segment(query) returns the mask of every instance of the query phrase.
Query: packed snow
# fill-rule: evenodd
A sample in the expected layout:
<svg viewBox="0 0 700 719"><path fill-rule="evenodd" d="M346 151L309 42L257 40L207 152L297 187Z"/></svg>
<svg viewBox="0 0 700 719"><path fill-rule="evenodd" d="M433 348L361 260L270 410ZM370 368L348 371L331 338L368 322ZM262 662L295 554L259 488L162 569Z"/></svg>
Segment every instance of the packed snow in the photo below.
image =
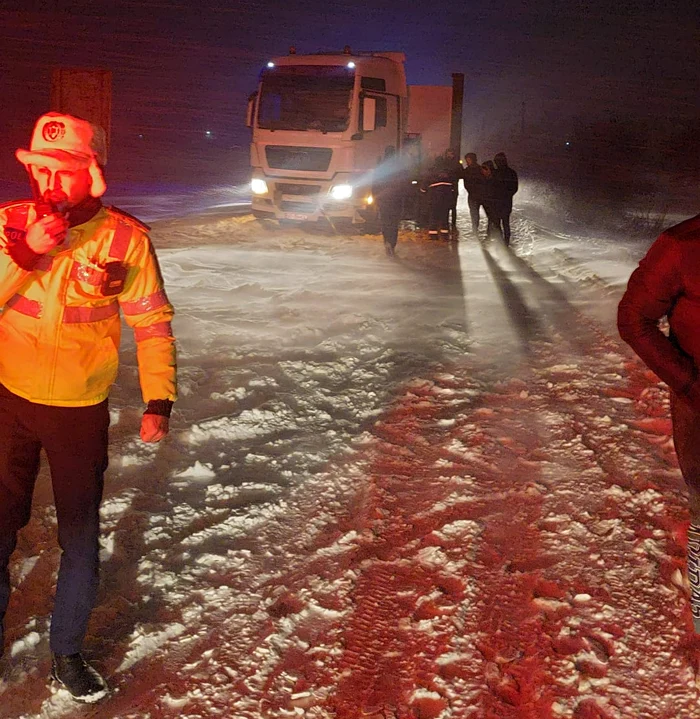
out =
<svg viewBox="0 0 700 719"><path fill-rule="evenodd" d="M0 691L0 715L7 719L265 717L439 719L699 719L696 645L692 638L684 570L686 499L670 436L667 389L617 337L615 311L628 277L651 242L564 225L543 217L536 190L525 186L517 198L512 246L472 236L462 205L459 243L431 242L410 226L402 228L396 258L386 257L380 237L261 222L246 214L245 191L236 187L197 192L113 197L114 201L150 221L169 296L176 309L180 391L167 440L150 446L137 439L141 405L133 340L125 331L121 372L111 398L111 459L103 508L102 586L84 651L110 682L113 694L97 707L77 708L65 691L48 684L48 630L58 553L48 471L42 466L31 522L22 532L11 570L15 589L8 614Z"/></svg>

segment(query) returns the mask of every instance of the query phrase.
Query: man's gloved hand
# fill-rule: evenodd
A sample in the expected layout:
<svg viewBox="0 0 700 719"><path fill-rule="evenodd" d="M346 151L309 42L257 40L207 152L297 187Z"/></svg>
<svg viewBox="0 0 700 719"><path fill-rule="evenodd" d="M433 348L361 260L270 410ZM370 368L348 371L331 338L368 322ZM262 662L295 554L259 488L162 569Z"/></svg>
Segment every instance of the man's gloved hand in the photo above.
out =
<svg viewBox="0 0 700 719"><path fill-rule="evenodd" d="M27 227L26 240L27 245L31 250L37 254L45 254L61 243L65 239L68 228L68 221L62 214L52 214L39 219Z"/></svg>
<svg viewBox="0 0 700 719"><path fill-rule="evenodd" d="M168 434L169 428L169 418L155 414L144 414L142 420L140 434L142 441L150 443L158 442Z"/></svg>

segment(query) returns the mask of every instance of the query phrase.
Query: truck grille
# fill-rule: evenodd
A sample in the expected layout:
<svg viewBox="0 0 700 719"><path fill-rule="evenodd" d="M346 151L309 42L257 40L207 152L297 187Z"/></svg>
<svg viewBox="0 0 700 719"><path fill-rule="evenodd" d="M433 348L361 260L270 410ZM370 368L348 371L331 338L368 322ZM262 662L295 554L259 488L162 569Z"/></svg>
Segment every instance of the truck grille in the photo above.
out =
<svg viewBox="0 0 700 719"><path fill-rule="evenodd" d="M282 201L280 204L280 209L285 212L291 212L307 214L312 214L319 208L316 202L302 202Z"/></svg>
<svg viewBox="0 0 700 719"><path fill-rule="evenodd" d="M317 195L320 191L320 186L316 185L285 183L276 182L275 185L276 190L286 195L310 196Z"/></svg>
<svg viewBox="0 0 700 719"><path fill-rule="evenodd" d="M326 148L283 146L268 145L265 149L267 162L270 168L303 171L326 171L329 167L332 155L332 149Z"/></svg>

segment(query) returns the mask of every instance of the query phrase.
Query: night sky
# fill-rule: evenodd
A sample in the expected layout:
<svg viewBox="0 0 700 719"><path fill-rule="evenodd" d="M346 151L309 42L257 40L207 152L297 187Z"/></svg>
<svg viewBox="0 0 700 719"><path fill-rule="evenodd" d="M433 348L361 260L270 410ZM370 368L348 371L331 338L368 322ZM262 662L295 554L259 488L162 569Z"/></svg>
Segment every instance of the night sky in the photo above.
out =
<svg viewBox="0 0 700 719"><path fill-rule="evenodd" d="M197 156L233 162L237 152L245 160L249 136L244 121L247 95L255 88L258 71L270 56L285 54L291 44L300 52L324 49L399 50L406 53L409 84L449 84L452 71L465 73L464 151L477 148L504 129L520 127L523 102L527 129L550 134L554 143L566 137L574 123L602 117L630 115L664 123L700 114L700 12L697 0L637 0L445 2L441 0L377 0L355 3L302 0L283 2L204 0L61 1L2 0L0 15L3 108L0 118L0 166L4 177L22 176L13 163L13 149L26 143L36 116L48 108L51 67L100 66L113 71L113 162L121 172L129 168L125 155L168 156L170 162Z"/></svg>

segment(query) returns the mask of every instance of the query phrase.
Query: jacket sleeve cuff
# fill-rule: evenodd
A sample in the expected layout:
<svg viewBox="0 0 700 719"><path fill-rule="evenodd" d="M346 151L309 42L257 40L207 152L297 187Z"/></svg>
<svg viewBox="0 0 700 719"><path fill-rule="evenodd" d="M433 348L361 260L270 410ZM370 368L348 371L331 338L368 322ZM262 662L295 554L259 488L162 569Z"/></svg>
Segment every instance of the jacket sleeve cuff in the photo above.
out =
<svg viewBox="0 0 700 719"><path fill-rule="evenodd" d="M147 408L143 414L152 414L170 418L173 402L173 401L166 399L155 399L148 402Z"/></svg>
<svg viewBox="0 0 700 719"><path fill-rule="evenodd" d="M24 236L7 243L7 250L8 254L15 264L24 270L29 271L33 270L38 262L42 255L33 251L28 245Z"/></svg>

